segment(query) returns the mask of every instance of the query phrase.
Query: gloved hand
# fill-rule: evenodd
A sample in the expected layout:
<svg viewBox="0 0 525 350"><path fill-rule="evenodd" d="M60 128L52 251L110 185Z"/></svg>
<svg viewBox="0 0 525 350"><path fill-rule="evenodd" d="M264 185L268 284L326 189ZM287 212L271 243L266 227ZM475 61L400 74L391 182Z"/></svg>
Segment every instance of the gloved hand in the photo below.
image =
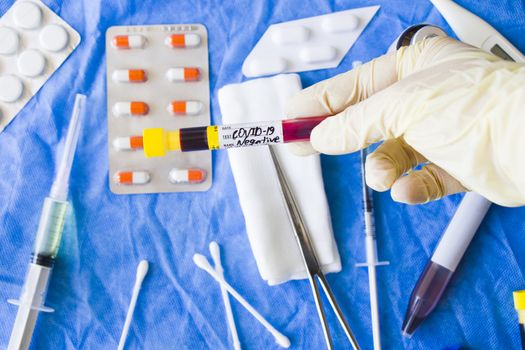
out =
<svg viewBox="0 0 525 350"><path fill-rule="evenodd" d="M495 203L507 206L525 205L525 65L501 60L493 55L449 38L435 37L375 59L350 71L314 85L300 92L289 101L286 111L288 117L333 115L315 128L310 136L313 149L326 154L340 154L354 152L380 141L384 141L366 160L366 181L369 186L378 191L390 190L393 200L408 203L423 203L454 193L473 190ZM309 145L295 146L295 152L304 154L312 151ZM427 163L419 170L412 169L421 163Z"/></svg>

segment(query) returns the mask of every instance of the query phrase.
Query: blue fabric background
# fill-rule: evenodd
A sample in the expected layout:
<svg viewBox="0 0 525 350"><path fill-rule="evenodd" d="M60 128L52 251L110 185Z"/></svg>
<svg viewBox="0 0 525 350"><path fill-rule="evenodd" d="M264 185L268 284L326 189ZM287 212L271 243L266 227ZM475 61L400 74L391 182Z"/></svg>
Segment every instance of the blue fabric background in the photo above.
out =
<svg viewBox="0 0 525 350"><path fill-rule="evenodd" d="M269 24L380 3L381 9L338 68L300 74L306 86L349 69L353 60L366 61L381 54L406 26L422 22L434 23L451 31L435 8L425 0L328 1L205 1L43 0L82 34L83 42L1 135L0 143L0 349L6 346L17 309L4 300L20 296L42 203L51 186L59 141L64 137L75 92L88 94L88 108L73 169L70 196L75 214L68 224L52 279L47 304L57 309L54 314L40 314L34 337L32 349L116 349L130 297L137 263L144 258L151 262L150 272L144 283L127 343L129 349L224 349L231 347L218 286L191 262L196 251L208 255L208 242L216 239L222 246L227 278L271 322L291 338L294 349L323 349L324 342L307 281L298 281L270 288L260 279L249 245L226 152L214 152L214 185L208 193L117 196L108 190L104 33L112 25L179 23L204 23L209 30L213 122L221 123L216 91L224 85L242 81L241 63ZM410 292L460 200L460 195L422 206L395 204L387 193L375 195L380 258L391 261L391 265L379 269L380 307L384 349L440 349L457 344L472 349L518 349L520 340L511 291L525 287L525 222L525 208L511 209L493 205L437 309L410 340L402 338L400 329ZM363 233L358 154L322 158L324 178L335 232L343 262L343 272L327 277L364 350L371 348L367 271L352 266L364 260ZM488 21L525 53L525 5L523 0L457 1ZM232 302L242 344L247 349L277 349L272 337L236 302ZM349 345L331 314L330 318L337 348L346 349ZM0 13L4 13L13 1L0 0Z"/></svg>

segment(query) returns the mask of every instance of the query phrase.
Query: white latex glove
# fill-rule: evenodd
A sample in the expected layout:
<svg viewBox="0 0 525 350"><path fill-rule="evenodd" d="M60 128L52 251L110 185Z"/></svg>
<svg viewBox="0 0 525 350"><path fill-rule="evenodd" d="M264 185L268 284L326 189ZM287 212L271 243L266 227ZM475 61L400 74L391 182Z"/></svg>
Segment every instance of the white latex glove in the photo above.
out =
<svg viewBox="0 0 525 350"><path fill-rule="evenodd" d="M314 149L324 154L343 154L357 151L379 141L386 141L369 155L366 162L367 184L379 192L390 188L394 200L407 203L424 203L450 194L471 190L500 205L515 206L525 205L525 65L501 60L493 55L449 38L440 37L426 40L378 58L353 70L314 85L300 92L289 101L286 110L288 117L298 117L334 114L314 129L311 136L311 143ZM307 145L295 146L295 152L304 154L313 150ZM422 163L427 163L421 170L413 171L414 167Z"/></svg>

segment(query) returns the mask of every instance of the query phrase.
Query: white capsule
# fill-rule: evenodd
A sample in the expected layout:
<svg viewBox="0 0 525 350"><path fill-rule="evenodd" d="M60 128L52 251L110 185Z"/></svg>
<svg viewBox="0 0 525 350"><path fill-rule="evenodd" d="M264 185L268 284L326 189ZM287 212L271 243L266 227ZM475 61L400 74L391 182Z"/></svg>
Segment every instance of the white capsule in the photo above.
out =
<svg viewBox="0 0 525 350"><path fill-rule="evenodd" d="M332 33L338 33L343 32L354 31L358 27L360 22L358 17L352 14L346 14L344 15L332 16L325 18L322 23L322 27L325 32Z"/></svg>
<svg viewBox="0 0 525 350"><path fill-rule="evenodd" d="M308 29L302 26L283 26L279 27L275 27L271 35L272 41L279 45L297 44L305 41L308 39L309 33Z"/></svg>
<svg viewBox="0 0 525 350"><path fill-rule="evenodd" d="M199 68L193 67L180 67L176 68L172 68L167 71L166 75L169 81L174 82L187 81L185 82L192 81L198 81L200 78L200 72Z"/></svg>
<svg viewBox="0 0 525 350"><path fill-rule="evenodd" d="M287 65L286 60L280 57L263 57L251 60L248 65L249 75L251 77L270 75L277 74L282 72L286 69Z"/></svg>
<svg viewBox="0 0 525 350"><path fill-rule="evenodd" d="M146 171L120 171L115 173L113 177L113 181L117 184L122 185L143 185L149 183L151 179L150 173Z"/></svg>
<svg viewBox="0 0 525 350"><path fill-rule="evenodd" d="M120 70L121 69L113 71L112 78L115 82L124 83L141 83L147 81L147 76L145 71L141 69L124 69Z"/></svg>
<svg viewBox="0 0 525 350"><path fill-rule="evenodd" d="M313 64L323 62L330 61L334 59L337 53L336 49L331 46L313 46L311 47L307 47L300 50L299 55L300 58L303 62Z"/></svg>
<svg viewBox="0 0 525 350"><path fill-rule="evenodd" d="M173 168L169 173L169 181L174 184L182 184L187 183L194 184L203 182L206 178L206 171L197 168L185 169Z"/></svg>

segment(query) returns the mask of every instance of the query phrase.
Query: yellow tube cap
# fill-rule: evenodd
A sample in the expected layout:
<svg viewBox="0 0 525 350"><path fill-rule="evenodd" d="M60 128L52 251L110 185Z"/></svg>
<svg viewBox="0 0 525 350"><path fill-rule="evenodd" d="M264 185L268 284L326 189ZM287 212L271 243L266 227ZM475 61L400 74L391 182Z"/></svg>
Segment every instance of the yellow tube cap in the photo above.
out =
<svg viewBox="0 0 525 350"><path fill-rule="evenodd" d="M143 130L143 147L146 158L165 156L166 151L165 144L166 146L165 137L165 131L161 128L151 128Z"/></svg>
<svg viewBox="0 0 525 350"><path fill-rule="evenodd" d="M516 310L525 310L525 290L521 290L519 291L514 291L513 293L514 305Z"/></svg>

